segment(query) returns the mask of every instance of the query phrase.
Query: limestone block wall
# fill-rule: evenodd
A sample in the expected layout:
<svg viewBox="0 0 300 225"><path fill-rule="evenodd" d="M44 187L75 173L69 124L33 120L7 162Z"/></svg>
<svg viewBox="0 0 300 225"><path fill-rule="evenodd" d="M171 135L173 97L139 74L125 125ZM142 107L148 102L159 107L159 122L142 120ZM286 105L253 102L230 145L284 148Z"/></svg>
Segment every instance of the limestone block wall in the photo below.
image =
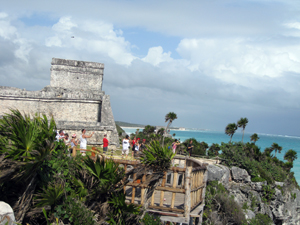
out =
<svg viewBox="0 0 300 225"><path fill-rule="evenodd" d="M52 58L51 74L51 78L50 87L60 87L72 89L90 90L94 90L101 91L102 87L103 76L104 64L100 63L71 60Z"/></svg>
<svg viewBox="0 0 300 225"><path fill-rule="evenodd" d="M83 128L90 132L94 131L96 133L89 140L89 144L96 145L102 145L103 134L107 134L111 145L119 146L119 140L110 103L110 97L102 91L102 82L104 65L100 63L87 62L71 60L57 59L53 58L51 70L51 85L46 87L39 91L28 91L12 87L6 87L0 86L0 116L11 111L8 109L17 109L24 113L32 115L39 113L54 117L58 129L62 129L70 135L74 133L79 137Z"/></svg>

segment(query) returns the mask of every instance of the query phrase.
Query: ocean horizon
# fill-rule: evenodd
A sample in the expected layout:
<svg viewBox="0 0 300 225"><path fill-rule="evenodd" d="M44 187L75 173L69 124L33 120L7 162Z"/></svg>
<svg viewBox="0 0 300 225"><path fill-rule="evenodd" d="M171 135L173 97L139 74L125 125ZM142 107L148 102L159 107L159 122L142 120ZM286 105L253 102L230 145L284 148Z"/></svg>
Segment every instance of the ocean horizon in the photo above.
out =
<svg viewBox="0 0 300 225"><path fill-rule="evenodd" d="M257 133L259 138L256 144L260 149L263 152L265 148L270 147L274 143L276 143L283 148L282 149L281 153L277 153L277 158L284 161L284 155L290 148L297 152L298 159L294 160L294 167L290 170L295 173L294 175L299 185L300 183L300 175L299 171L300 167L300 137L296 136L284 135L269 134ZM187 139L191 138L195 138L199 142L205 141L210 147L214 143L221 144L222 142L227 143L230 141L230 137L223 132L219 131L203 130L170 130L171 135L175 133L175 138L183 142ZM232 142L238 142L242 141L242 132L238 131L233 135ZM122 127L124 131L128 134L135 133L136 128ZM250 136L254 133L249 133L245 132L244 137L244 142L250 142Z"/></svg>

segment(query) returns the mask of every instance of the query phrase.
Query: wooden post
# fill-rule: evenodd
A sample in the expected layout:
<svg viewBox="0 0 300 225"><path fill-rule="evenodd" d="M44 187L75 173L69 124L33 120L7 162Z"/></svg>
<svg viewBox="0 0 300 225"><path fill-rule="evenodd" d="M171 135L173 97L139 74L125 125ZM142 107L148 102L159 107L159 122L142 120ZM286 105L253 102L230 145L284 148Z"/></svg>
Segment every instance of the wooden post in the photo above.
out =
<svg viewBox="0 0 300 225"><path fill-rule="evenodd" d="M132 196L131 203L134 203L135 195L136 187L132 187ZM133 184L136 179L136 173L134 173L133 176Z"/></svg>
<svg viewBox="0 0 300 225"><path fill-rule="evenodd" d="M144 197L145 191L145 187L142 187L141 190L141 205L145 204L144 203L144 199L145 195ZM144 184L146 180L146 174L144 174L142 178L142 184Z"/></svg>
<svg viewBox="0 0 300 225"><path fill-rule="evenodd" d="M151 198L151 206L154 206L154 198L155 192L154 190Z"/></svg>
<svg viewBox="0 0 300 225"><path fill-rule="evenodd" d="M178 172L176 171L174 172L173 181L173 186L171 187L176 188L177 187L178 179L177 180ZM176 193L172 193L171 208L174 208L175 199Z"/></svg>
<svg viewBox="0 0 300 225"><path fill-rule="evenodd" d="M185 197L184 214L185 218L186 216L186 221L189 221L190 219L191 201L191 176L192 166L193 162L192 162L187 159L186 158L186 163L185 180Z"/></svg>
<svg viewBox="0 0 300 225"><path fill-rule="evenodd" d="M74 146L72 150L72 157L76 157L76 146Z"/></svg>
<svg viewBox="0 0 300 225"><path fill-rule="evenodd" d="M160 206L163 206L164 198L164 191L161 191L160 198ZM167 172L164 172L164 174L162 182L161 187L165 187L166 178Z"/></svg>
<svg viewBox="0 0 300 225"><path fill-rule="evenodd" d="M127 164L124 164L124 172L126 173L127 168ZM126 192L126 186L123 187L124 193L125 195Z"/></svg>

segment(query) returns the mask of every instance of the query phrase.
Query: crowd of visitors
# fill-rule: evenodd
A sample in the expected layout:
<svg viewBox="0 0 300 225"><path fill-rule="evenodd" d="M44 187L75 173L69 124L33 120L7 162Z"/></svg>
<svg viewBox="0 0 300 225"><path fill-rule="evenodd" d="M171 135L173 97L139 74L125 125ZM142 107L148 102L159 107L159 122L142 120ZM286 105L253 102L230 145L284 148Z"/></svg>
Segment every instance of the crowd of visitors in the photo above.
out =
<svg viewBox="0 0 300 225"><path fill-rule="evenodd" d="M143 139L141 143L140 142L140 138L139 138L134 137L131 141L128 135L126 135L124 139L122 141L122 158L123 158L125 154L125 157L126 159L129 153L130 147L132 150L132 158L136 158L139 157L140 152L141 152L145 149L146 145L145 146L146 140L147 139Z"/></svg>
<svg viewBox="0 0 300 225"><path fill-rule="evenodd" d="M87 155L86 154L87 144L87 139L92 137L94 133L93 131L90 135L88 135L86 134L86 130L84 129L82 129L82 133L78 141L77 136L76 134L72 134L72 139L69 138L69 134L64 132L63 130L59 130L57 133L56 138L57 141L63 141L68 148L71 154L73 148L80 144L80 151L83 156ZM104 134L103 143L103 153L106 153L107 151L109 142L107 138L107 134Z"/></svg>
<svg viewBox="0 0 300 225"><path fill-rule="evenodd" d="M68 146L71 154L72 152L73 147L78 146L80 143L80 153L84 156L86 155L87 143L87 139L92 137L94 133L93 131L90 135L87 134L85 129L82 129L82 133L78 141L77 136L76 134L72 134L72 138L70 140L68 133L64 133L63 130L59 130L56 137L57 141L64 141L65 145ZM146 147L146 139L140 140L141 139L135 137L131 140L127 134L124 139L122 141L122 158L123 158L125 154L126 159L127 157L131 148L132 152L132 158L136 158L139 157L140 153L144 151ZM109 142L108 139L107 134L104 134L103 141L103 153L106 154L108 149ZM180 146L180 141L176 139L175 139L171 146L168 147L173 149L172 150L175 155L177 153L176 149L179 144ZM191 140L188 145L186 149L190 156L191 156L194 147L193 145L193 141Z"/></svg>

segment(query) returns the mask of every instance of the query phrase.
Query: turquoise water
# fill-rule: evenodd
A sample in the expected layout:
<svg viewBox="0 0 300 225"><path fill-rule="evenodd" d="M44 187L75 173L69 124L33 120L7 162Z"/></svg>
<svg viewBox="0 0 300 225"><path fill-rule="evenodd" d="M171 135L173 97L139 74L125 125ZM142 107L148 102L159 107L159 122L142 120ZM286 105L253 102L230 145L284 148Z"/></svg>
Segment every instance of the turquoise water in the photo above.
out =
<svg viewBox="0 0 300 225"><path fill-rule="evenodd" d="M277 158L283 161L284 153L290 149L296 150L298 157L299 158L295 160L293 169L291 170L295 173L295 177L299 185L300 183L300 137L294 136L273 135L269 134L258 134L260 139L255 144L260 147L261 151L275 143L279 144L282 148L281 154L277 153ZM229 142L230 137L223 132L213 131L179 131L171 130L170 132L171 134L175 133L176 134L175 138L180 140L182 142L187 139L191 138L195 138L197 141L202 142L202 141L206 142L209 146L214 143L222 144L220 142ZM242 140L242 132L237 131L234 135L232 141L237 142ZM244 138L244 142L250 142L250 136L254 133L245 133ZM128 134L132 133L136 131L136 129L123 128Z"/></svg>

